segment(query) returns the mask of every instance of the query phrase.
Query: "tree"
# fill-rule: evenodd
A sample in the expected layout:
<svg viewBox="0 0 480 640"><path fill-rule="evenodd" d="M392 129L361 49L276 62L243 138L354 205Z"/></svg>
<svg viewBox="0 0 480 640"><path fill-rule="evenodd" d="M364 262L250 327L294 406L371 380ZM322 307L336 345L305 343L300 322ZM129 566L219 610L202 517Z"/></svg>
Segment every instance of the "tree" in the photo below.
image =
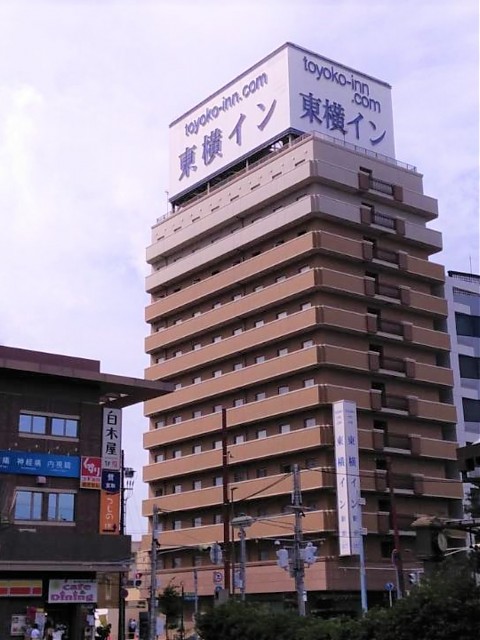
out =
<svg viewBox="0 0 480 640"><path fill-rule="evenodd" d="M165 615L165 619L166 639L169 640L169 630L178 627L178 620L181 614L183 603L181 593L178 587L174 585L172 579L160 595L158 599L159 607L160 611Z"/></svg>

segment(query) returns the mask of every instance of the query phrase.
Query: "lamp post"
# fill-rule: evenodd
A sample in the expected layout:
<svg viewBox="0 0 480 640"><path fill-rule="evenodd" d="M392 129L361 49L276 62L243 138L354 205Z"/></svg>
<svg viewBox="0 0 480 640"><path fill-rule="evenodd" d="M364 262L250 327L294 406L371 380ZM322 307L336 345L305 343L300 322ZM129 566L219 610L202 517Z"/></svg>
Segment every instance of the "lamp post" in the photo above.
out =
<svg viewBox="0 0 480 640"><path fill-rule="evenodd" d="M246 588L246 529L253 524L253 518L244 514L232 519L231 523L232 527L239 529L240 547L240 579L241 583L240 586L241 600L245 602Z"/></svg>

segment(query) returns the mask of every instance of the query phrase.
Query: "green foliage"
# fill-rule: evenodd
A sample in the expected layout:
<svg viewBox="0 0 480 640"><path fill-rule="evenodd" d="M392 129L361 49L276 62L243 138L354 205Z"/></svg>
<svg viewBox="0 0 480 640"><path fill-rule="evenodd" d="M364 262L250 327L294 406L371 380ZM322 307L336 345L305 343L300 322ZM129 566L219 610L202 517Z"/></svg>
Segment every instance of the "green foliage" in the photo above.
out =
<svg viewBox="0 0 480 640"><path fill-rule="evenodd" d="M178 619L181 614L183 604L180 589L170 581L158 598L158 603L160 611L165 615L165 623L168 639L168 630L176 627Z"/></svg>
<svg viewBox="0 0 480 640"><path fill-rule="evenodd" d="M198 621L197 630L203 640L446 640L478 640L480 627L480 588L476 586L468 563L452 557L441 564L435 575L414 588L409 596L396 602L393 608L374 608L360 619L339 619L323 620L312 618L300 618L295 613L274 611L265 606L233 602L229 602L203 614Z"/></svg>

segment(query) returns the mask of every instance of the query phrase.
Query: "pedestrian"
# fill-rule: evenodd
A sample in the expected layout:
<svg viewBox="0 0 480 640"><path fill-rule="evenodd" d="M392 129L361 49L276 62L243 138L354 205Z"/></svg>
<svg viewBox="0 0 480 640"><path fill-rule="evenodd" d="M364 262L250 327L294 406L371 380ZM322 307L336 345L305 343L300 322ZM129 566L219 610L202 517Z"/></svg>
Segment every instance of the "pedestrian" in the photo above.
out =
<svg viewBox="0 0 480 640"><path fill-rule="evenodd" d="M41 634L37 623L34 623L30 632L30 636L31 640L38 640L41 638Z"/></svg>
<svg viewBox="0 0 480 640"><path fill-rule="evenodd" d="M134 640L137 627L137 623L135 619L134 618L130 618L128 622L128 636L129 640Z"/></svg>

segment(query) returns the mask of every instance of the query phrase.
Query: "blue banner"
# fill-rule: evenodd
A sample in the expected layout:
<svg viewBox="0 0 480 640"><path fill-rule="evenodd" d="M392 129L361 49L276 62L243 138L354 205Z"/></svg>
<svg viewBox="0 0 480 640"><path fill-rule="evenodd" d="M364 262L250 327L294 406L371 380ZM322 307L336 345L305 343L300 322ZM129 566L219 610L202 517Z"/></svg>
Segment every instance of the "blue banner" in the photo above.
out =
<svg viewBox="0 0 480 640"><path fill-rule="evenodd" d="M17 451L0 450L0 473L21 474L45 476L67 477L74 478L80 477L80 457L76 456L69 456Z"/></svg>

